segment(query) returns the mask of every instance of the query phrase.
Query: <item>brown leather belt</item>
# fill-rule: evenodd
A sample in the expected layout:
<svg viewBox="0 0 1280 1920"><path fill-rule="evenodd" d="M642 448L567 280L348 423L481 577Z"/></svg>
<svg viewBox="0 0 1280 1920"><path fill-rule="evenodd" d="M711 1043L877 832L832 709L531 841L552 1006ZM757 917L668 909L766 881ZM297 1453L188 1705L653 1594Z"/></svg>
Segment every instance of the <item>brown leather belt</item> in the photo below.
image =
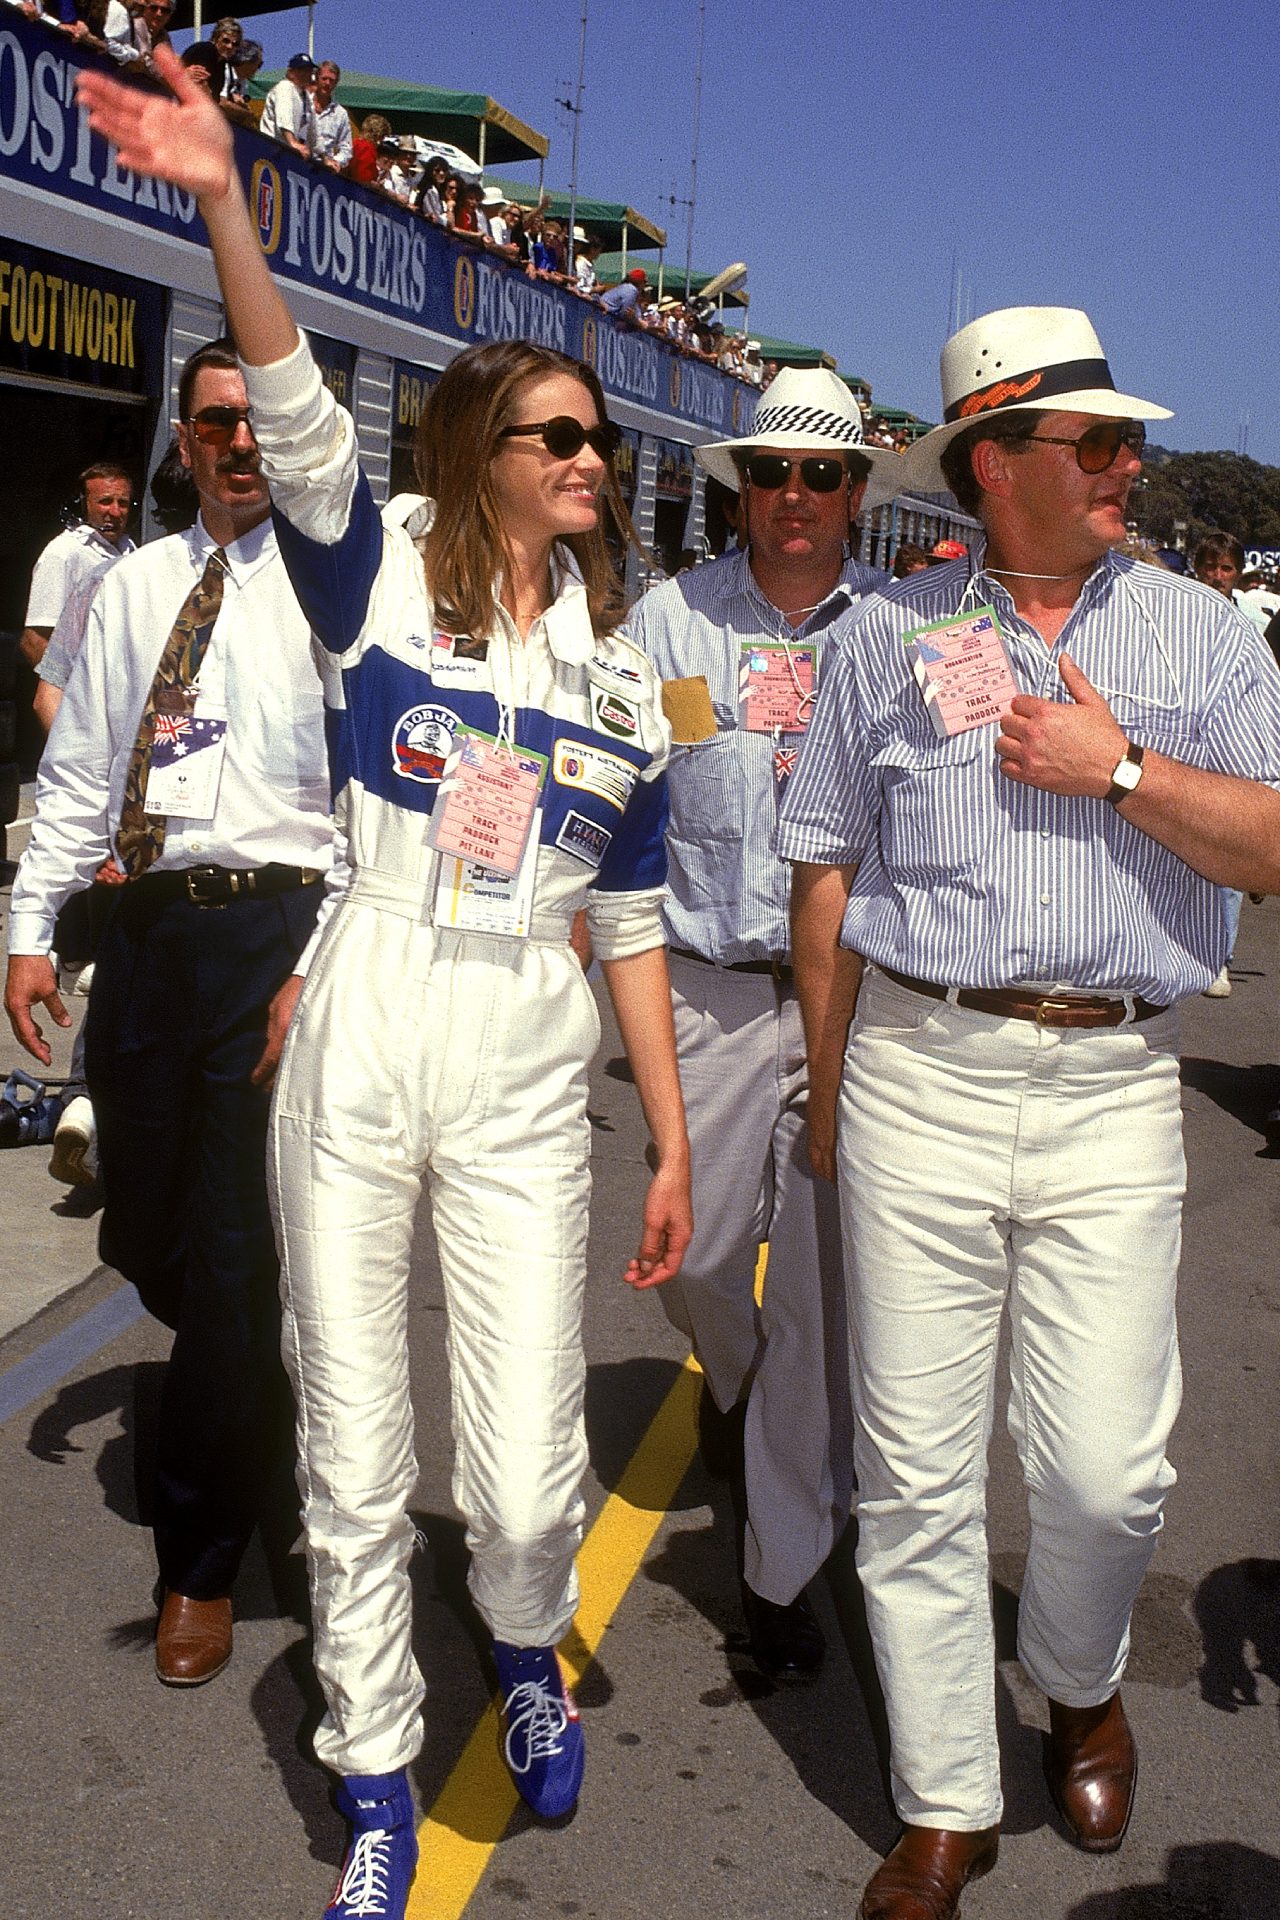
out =
<svg viewBox="0 0 1280 1920"><path fill-rule="evenodd" d="M708 959L705 955L680 947L671 946L668 951L674 956L725 971L748 974L769 975L782 984L791 985L793 980L793 971L790 963L774 959L765 959L732 963L721 963Z"/></svg>
<svg viewBox="0 0 1280 1920"><path fill-rule="evenodd" d="M955 992L955 1005L1002 1018L1020 1019L1055 1028L1114 1028L1127 1021L1129 1002L1120 997L1067 994L1038 996L1017 988L1001 989L965 988ZM880 970L898 985L936 1000L947 1000L949 988L909 976L881 964ZM1141 1022L1167 1011L1166 1007L1154 1004L1139 996L1131 996L1133 1022Z"/></svg>

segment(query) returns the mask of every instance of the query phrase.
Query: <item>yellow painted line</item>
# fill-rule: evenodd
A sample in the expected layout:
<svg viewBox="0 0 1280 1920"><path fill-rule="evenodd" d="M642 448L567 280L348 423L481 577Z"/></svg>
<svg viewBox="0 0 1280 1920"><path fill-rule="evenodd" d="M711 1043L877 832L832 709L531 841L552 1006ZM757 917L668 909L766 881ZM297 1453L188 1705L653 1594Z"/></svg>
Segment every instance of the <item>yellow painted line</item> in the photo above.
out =
<svg viewBox="0 0 1280 1920"><path fill-rule="evenodd" d="M560 1652L571 1686L578 1686L644 1557L688 1468L695 1446L695 1416L700 1370L690 1357L668 1393L614 1491L610 1494L582 1546L578 1562L582 1596L579 1611ZM406 1908L406 1920L460 1920L519 1801L500 1751L498 1708L491 1702L418 1832L422 1857Z"/></svg>

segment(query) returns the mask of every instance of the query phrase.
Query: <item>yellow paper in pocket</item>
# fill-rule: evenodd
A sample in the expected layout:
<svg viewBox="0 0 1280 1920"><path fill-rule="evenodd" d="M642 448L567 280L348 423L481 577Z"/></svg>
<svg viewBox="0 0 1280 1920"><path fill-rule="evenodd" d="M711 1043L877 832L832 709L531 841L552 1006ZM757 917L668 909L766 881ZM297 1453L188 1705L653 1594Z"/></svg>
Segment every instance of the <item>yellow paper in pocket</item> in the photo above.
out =
<svg viewBox="0 0 1280 1920"><path fill-rule="evenodd" d="M687 678L667 680L662 683L662 702L664 711L672 727L675 744L691 745L712 737L717 731L715 715L705 677L699 675Z"/></svg>

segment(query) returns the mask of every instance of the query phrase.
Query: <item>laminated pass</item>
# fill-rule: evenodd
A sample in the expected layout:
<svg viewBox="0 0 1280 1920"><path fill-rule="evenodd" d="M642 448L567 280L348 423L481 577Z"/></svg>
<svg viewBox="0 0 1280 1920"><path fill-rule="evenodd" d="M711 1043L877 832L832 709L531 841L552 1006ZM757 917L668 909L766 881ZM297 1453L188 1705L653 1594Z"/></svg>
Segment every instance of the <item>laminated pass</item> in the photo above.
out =
<svg viewBox="0 0 1280 1920"><path fill-rule="evenodd" d="M479 861L496 873L511 877L518 874L547 771L547 756L525 748L510 747L479 731L462 732L444 767L427 839L439 853L470 861Z"/></svg>
<svg viewBox="0 0 1280 1920"><path fill-rule="evenodd" d="M1018 692L995 607L986 605L963 615L949 617L909 631L902 637L936 735L945 739L997 722Z"/></svg>
<svg viewBox="0 0 1280 1920"><path fill-rule="evenodd" d="M739 691L745 729L753 733L795 733L807 730L815 697L816 656L814 646L782 641L743 641L740 651Z"/></svg>

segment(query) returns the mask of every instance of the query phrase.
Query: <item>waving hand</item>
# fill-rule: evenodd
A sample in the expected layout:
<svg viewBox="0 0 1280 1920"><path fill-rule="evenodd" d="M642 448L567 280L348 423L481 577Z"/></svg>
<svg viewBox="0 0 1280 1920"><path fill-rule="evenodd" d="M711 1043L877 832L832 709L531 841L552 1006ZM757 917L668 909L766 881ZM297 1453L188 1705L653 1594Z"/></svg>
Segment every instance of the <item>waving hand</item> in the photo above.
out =
<svg viewBox="0 0 1280 1920"><path fill-rule="evenodd" d="M152 57L155 69L172 91L172 98L120 82L98 71L83 71L78 78L78 97L87 111L92 129L115 145L122 165L139 173L159 178L204 198L221 199L228 191L233 169L233 143L230 125L208 92L196 84L169 47L157 46Z"/></svg>

